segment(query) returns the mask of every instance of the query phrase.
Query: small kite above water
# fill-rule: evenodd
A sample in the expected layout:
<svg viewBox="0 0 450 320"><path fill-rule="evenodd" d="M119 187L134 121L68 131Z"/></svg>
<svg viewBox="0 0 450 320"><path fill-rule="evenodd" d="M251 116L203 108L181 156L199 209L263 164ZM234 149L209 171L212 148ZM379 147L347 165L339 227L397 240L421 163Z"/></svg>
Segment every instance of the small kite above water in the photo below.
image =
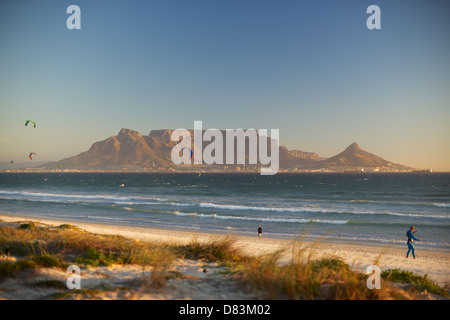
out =
<svg viewBox="0 0 450 320"><path fill-rule="evenodd" d="M36 127L36 123L34 121L30 120L26 120L25 125L26 126L29 124L27 123L32 123L35 129Z"/></svg>
<svg viewBox="0 0 450 320"><path fill-rule="evenodd" d="M183 149L186 149L190 151L190 159L194 158L193 157L193 153L191 149L186 147L184 147L180 150L183 151Z"/></svg>
<svg viewBox="0 0 450 320"><path fill-rule="evenodd" d="M36 153L32 152L29 154L29 159L33 160L32 159L32 156L33 154L36 155Z"/></svg>

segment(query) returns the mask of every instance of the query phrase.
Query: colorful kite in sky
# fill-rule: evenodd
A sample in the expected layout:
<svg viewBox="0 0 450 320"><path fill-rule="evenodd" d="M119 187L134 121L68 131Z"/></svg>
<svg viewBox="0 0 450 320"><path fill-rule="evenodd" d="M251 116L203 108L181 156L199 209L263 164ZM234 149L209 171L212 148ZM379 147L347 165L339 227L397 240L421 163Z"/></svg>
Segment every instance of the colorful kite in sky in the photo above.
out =
<svg viewBox="0 0 450 320"><path fill-rule="evenodd" d="M190 159L194 158L193 157L193 153L191 149L186 147L183 147L181 150L181 151L186 148L187 149L189 150L191 154Z"/></svg>
<svg viewBox="0 0 450 320"><path fill-rule="evenodd" d="M27 124L31 122L33 125L35 129L36 127L36 123L34 121L30 120L26 120L25 125L25 126L29 125Z"/></svg>

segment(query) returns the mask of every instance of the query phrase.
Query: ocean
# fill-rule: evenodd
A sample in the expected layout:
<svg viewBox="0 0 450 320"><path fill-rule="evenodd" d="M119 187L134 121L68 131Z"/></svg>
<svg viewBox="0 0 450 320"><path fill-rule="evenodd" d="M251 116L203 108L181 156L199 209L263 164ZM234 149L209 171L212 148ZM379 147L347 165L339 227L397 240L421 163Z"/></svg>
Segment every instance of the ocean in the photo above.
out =
<svg viewBox="0 0 450 320"><path fill-rule="evenodd" d="M167 228L181 231L191 231L256 236L259 224L263 229L263 236L284 239L303 238L307 240L323 239L329 241L354 241L368 243L405 244L407 231L412 224L419 230L415 236L424 240L420 245L446 248L450 248L450 173L281 173L271 176L263 176L258 173L223 174L218 173L123 173L0 173L0 214L45 218L129 226Z"/></svg>

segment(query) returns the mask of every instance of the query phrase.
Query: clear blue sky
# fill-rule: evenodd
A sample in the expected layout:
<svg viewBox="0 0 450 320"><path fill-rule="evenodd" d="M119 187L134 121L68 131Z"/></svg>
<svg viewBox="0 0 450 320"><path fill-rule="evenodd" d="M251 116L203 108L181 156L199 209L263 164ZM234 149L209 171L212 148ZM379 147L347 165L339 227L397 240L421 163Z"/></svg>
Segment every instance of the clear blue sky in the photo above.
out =
<svg viewBox="0 0 450 320"><path fill-rule="evenodd" d="M230 128L280 129L280 142L289 148L315 152L324 157L333 156L355 141L363 148L396 163L450 172L450 0L405 0L401 1L357 0L302 1L298 0L192 0L123 1L73 0L36 1L2 0L0 4L0 161L27 161L28 152L37 152L36 161L58 160L88 150L92 143L116 135L121 128L130 128L147 135L152 129L177 128L192 128L194 120L202 120L204 128ZM72 3L81 7L81 30L68 30L66 8ZM366 8L372 4L381 7L381 30L368 30ZM37 129L23 126L26 119L37 121Z"/></svg>

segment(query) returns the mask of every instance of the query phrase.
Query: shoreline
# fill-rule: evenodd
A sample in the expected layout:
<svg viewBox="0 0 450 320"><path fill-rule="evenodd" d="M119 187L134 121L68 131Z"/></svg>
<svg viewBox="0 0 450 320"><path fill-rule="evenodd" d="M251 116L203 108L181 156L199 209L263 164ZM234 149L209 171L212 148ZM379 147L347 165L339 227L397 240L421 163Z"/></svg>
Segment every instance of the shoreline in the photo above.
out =
<svg viewBox="0 0 450 320"><path fill-rule="evenodd" d="M180 173L196 174L199 172L203 173L224 174L254 174L261 175L259 170L246 171L234 170L217 170L213 169L205 170L205 168L199 168L180 170L172 169L174 168L163 170L155 170L146 168L134 169L54 169L50 169L39 167L25 167L21 168L0 169L0 173L126 173L142 173L146 174L157 173L167 174ZM294 174L336 173L345 174L367 174L400 173L416 173L421 174L444 173L450 173L450 171L429 171L429 169L406 169L378 170L374 171L373 168L367 167L362 172L360 167L354 167L347 169L339 167L335 169L325 168L309 169L305 168L296 170L292 169L279 169L277 173Z"/></svg>
<svg viewBox="0 0 450 320"><path fill-rule="evenodd" d="M66 223L76 225L82 228L94 228L96 233L100 233L97 229L109 230L113 234L128 234L123 230L128 230L132 238L139 238L139 240L147 240L152 241L160 239L155 234L163 233L165 237L180 239L182 238L191 239L195 237L205 238L230 236L243 239L252 240L257 239L257 231L254 232L254 236L246 235L240 232L213 230L203 230L179 226L168 227L159 225L155 227L151 226L124 225L119 223L92 220L80 220L68 218L35 217L19 214L15 215L10 212L5 212L0 210L0 222L4 216L7 219L17 219L53 224L62 224ZM337 246L342 246L342 245L384 248L407 251L406 242L383 242L375 240L363 240L332 238L326 236L310 237L300 234L297 236L286 236L270 234L263 231L263 239L281 243L290 243L300 240L307 243L312 243L319 242ZM450 247L433 245L421 243L416 243L416 252L419 247L421 251L442 252L450 254Z"/></svg>
<svg viewBox="0 0 450 320"><path fill-rule="evenodd" d="M231 236L235 241L237 247L241 249L243 253L251 255L260 255L269 254L281 249L285 249L285 253L279 261L285 264L290 260L293 246L312 249L312 259L319 259L323 257L332 257L339 258L354 268L364 273L369 265L377 264L382 270L389 269L400 269L410 271L420 275L428 274L429 278L441 285L450 284L450 249L421 246L416 247L417 260L406 259L405 255L407 250L406 246L376 243L328 242L320 240L316 241L304 240L299 241L264 237L260 240L256 233L254 237L241 235L198 232L145 227L125 226L74 221L70 220L39 218L33 218L22 216L7 215L0 213L0 221L6 222L31 221L51 225L71 224L89 232L99 234L119 235L129 238L152 242L160 242L182 244L188 243L194 240L201 242L214 240L221 237Z"/></svg>

